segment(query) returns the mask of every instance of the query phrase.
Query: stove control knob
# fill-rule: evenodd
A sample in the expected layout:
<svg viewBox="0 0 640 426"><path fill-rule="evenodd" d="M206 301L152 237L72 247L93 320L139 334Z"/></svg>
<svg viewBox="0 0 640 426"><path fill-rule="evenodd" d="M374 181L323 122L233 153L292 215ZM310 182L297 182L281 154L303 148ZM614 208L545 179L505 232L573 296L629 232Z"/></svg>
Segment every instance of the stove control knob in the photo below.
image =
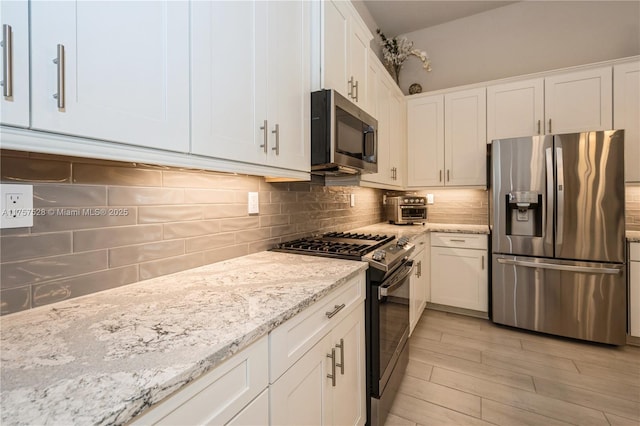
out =
<svg viewBox="0 0 640 426"><path fill-rule="evenodd" d="M383 250L375 250L372 256L373 260L378 261L380 261L386 258L386 252Z"/></svg>
<svg viewBox="0 0 640 426"><path fill-rule="evenodd" d="M402 247L403 247L409 242L409 238L405 236L400 238L399 238L397 242L397 246Z"/></svg>

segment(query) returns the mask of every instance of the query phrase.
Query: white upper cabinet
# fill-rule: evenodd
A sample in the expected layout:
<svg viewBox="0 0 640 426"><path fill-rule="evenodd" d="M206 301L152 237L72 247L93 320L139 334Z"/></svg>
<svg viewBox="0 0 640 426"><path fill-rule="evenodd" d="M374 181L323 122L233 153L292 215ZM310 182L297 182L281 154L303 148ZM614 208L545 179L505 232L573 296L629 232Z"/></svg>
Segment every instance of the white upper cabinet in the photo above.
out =
<svg viewBox="0 0 640 426"><path fill-rule="evenodd" d="M406 102L398 87L377 59L375 60L378 80L376 85L368 86L376 88L376 94L375 117L378 122L378 156L378 172L374 174L365 174L361 175L361 181L373 184L369 186L392 189L404 187L406 145Z"/></svg>
<svg viewBox="0 0 640 426"><path fill-rule="evenodd" d="M31 2L31 125L35 129L181 152L189 152L189 6L188 2L156 1L140 2L118 1L86 2L82 1L50 2Z"/></svg>
<svg viewBox="0 0 640 426"><path fill-rule="evenodd" d="M321 71L320 88L337 90L341 94L362 107L366 109L369 103L367 90L368 86L367 76L370 47L370 43L373 37L355 9L350 2L328 0L321 2L322 29L321 34L320 65Z"/></svg>
<svg viewBox="0 0 640 426"><path fill-rule="evenodd" d="M408 187L445 186L486 186L486 95L485 88L478 88L438 95L414 98L408 101Z"/></svg>
<svg viewBox="0 0 640 426"><path fill-rule="evenodd" d="M487 142L497 139L515 137L529 136L543 134L544 130L544 79L540 78L491 86L487 87Z"/></svg>
<svg viewBox="0 0 640 426"><path fill-rule="evenodd" d="M310 112L310 63L309 8L307 2L277 2L248 1L244 2L193 2L191 11L192 71L192 152L200 155L306 172L310 170L309 120Z"/></svg>
<svg viewBox="0 0 640 426"><path fill-rule="evenodd" d="M29 48L29 27L28 4L27 0L20 1L3 1L0 5L0 21L2 25L2 49L3 53L0 57L1 69L2 91L0 105L0 124L22 127L29 127L29 58L28 54Z"/></svg>
<svg viewBox="0 0 640 426"><path fill-rule="evenodd" d="M267 60L268 78L267 82L268 94L267 108L268 122L268 154L267 165L306 172L310 172L310 33L310 17L309 2L291 2L277 1L267 3L269 11Z"/></svg>
<svg viewBox="0 0 640 426"><path fill-rule="evenodd" d="M549 134L572 133L585 131L608 130L612 128L612 67L603 67L594 69L567 73L545 78L545 122L546 126L545 133Z"/></svg>
<svg viewBox="0 0 640 426"><path fill-rule="evenodd" d="M624 129L625 133L625 181L630 182L640 182L640 66L640 62L631 62L633 63L622 64L614 66L614 107L613 128L618 129Z"/></svg>
<svg viewBox="0 0 640 426"><path fill-rule="evenodd" d="M486 88L479 88L445 94L445 164L446 176L445 181L447 186L486 186Z"/></svg>
<svg viewBox="0 0 640 426"><path fill-rule="evenodd" d="M191 35L192 51L191 60L192 94L191 98L192 118L192 152L196 154L252 163L266 162L267 149L264 145L268 130L260 129L267 117L267 72L266 68L267 48L266 28L267 20L262 18L266 13L267 2L193 2L191 6Z"/></svg>
<svg viewBox="0 0 640 426"><path fill-rule="evenodd" d="M444 95L435 95L410 100L408 106L408 154L407 158L408 164L408 186L443 186L444 150Z"/></svg>

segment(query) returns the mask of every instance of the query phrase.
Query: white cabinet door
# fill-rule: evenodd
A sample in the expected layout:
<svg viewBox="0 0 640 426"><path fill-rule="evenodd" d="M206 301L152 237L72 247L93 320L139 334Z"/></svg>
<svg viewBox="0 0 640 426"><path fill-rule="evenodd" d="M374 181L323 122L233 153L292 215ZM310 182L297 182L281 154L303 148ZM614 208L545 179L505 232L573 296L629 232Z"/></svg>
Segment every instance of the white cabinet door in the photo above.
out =
<svg viewBox="0 0 640 426"><path fill-rule="evenodd" d="M3 1L0 5L0 21L2 25L2 47L3 53L0 57L0 66L2 70L2 91L0 105L0 124L22 127L29 127L29 13L28 9L29 5L28 0L13 0L11 1ZM8 60L5 64L5 56Z"/></svg>
<svg viewBox="0 0 640 426"><path fill-rule="evenodd" d="M488 312L488 294L487 255L486 250L440 247L431 247L431 302L438 304L485 312Z"/></svg>
<svg viewBox="0 0 640 426"><path fill-rule="evenodd" d="M390 98L390 151L389 153L393 185L402 188L404 186L406 171L405 162L406 156L406 103L403 96L399 96L394 88Z"/></svg>
<svg viewBox="0 0 640 426"><path fill-rule="evenodd" d="M268 8L268 80L268 134L267 165L306 172L310 171L310 28L310 13L309 2L267 2Z"/></svg>
<svg viewBox="0 0 640 426"><path fill-rule="evenodd" d="M538 135L544 132L544 80L541 78L491 86L487 87L487 143L495 139Z"/></svg>
<svg viewBox="0 0 640 426"><path fill-rule="evenodd" d="M351 95L350 99L357 104L363 106L367 104L367 75L369 51L369 46L371 39L369 32L356 18L352 16L351 21L350 41L349 46L350 54L349 52L350 65Z"/></svg>
<svg viewBox="0 0 640 426"><path fill-rule="evenodd" d="M407 113L408 143L408 186L443 186L444 150L444 96L436 95L408 101Z"/></svg>
<svg viewBox="0 0 640 426"><path fill-rule="evenodd" d="M413 256L414 264L414 271L410 279L410 336L419 320L426 303L426 290L423 279L425 270L424 257L424 249Z"/></svg>
<svg viewBox="0 0 640 426"><path fill-rule="evenodd" d="M326 356L331 353L332 343L331 336L328 334L315 345L275 382L270 387L270 403L271 425L322 425L331 424L331 414L327 386L331 386L331 379L326 376L331 373L331 360Z"/></svg>
<svg viewBox="0 0 640 426"><path fill-rule="evenodd" d="M192 152L200 155L259 164L266 162L265 138L270 130L261 128L267 118L266 95L267 79L266 66L267 54L266 21L265 17L267 3L251 1L239 2L222 2L191 2L191 59L192 95L191 99L192 115Z"/></svg>
<svg viewBox="0 0 640 426"><path fill-rule="evenodd" d="M451 93L444 95L445 113L445 163L446 177L444 178L446 186L486 186L486 88L478 88Z"/></svg>
<svg viewBox="0 0 640 426"><path fill-rule="evenodd" d="M335 327L331 334L332 343L336 349L336 386L332 386L332 425L363 425L366 420L366 367L364 315L364 304L360 303L350 314Z"/></svg>
<svg viewBox="0 0 640 426"><path fill-rule="evenodd" d="M49 2L31 2L31 65L32 127L36 129L182 152L189 152L189 24L189 4L185 2L161 1L136 2L122 1L53 1Z"/></svg>
<svg viewBox="0 0 640 426"><path fill-rule="evenodd" d="M546 133L550 134L569 133L586 131L609 130L612 126L612 71L611 66L597 69L574 72L545 78L545 105Z"/></svg>
<svg viewBox="0 0 640 426"><path fill-rule="evenodd" d="M638 167L640 156L640 62L626 63L614 66L614 107L613 128L618 129L624 129L625 133L625 182L640 182L640 167Z"/></svg>
<svg viewBox="0 0 640 426"><path fill-rule="evenodd" d="M377 132L378 142L377 163L378 172L374 174L362 174L361 180L369 182L384 184L390 184L393 182L392 178L393 174L390 155L391 145L391 89L390 82L379 69L378 71L377 98L377 115L375 116L378 122L378 134Z"/></svg>
<svg viewBox="0 0 640 426"><path fill-rule="evenodd" d="M263 392L250 403L237 415L225 426L244 426L267 425L269 424L269 392L267 388Z"/></svg>
<svg viewBox="0 0 640 426"><path fill-rule="evenodd" d="M370 49L369 54L367 76L367 101L365 106L364 104L364 109L372 116L377 119L378 115L378 90L381 68L382 66L379 62L378 58Z"/></svg>
<svg viewBox="0 0 640 426"><path fill-rule="evenodd" d="M323 17L323 36L320 62L322 67L323 79L322 89L333 89L337 91L345 97L349 97L348 79L349 69L349 62L348 58L349 52L349 20L350 12L345 1L328 0L321 2L321 13Z"/></svg>

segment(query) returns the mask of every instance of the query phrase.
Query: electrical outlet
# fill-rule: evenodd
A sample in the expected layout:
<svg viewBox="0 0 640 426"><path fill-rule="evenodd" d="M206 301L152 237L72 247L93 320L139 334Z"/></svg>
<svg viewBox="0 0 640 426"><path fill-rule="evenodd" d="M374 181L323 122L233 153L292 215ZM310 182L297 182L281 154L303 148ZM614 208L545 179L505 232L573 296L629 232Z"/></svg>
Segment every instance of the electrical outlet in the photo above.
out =
<svg viewBox="0 0 640 426"><path fill-rule="evenodd" d="M258 192L249 192L248 195L248 214L258 214L259 212L259 199Z"/></svg>
<svg viewBox="0 0 640 426"><path fill-rule="evenodd" d="M434 194L427 194L427 204L434 204Z"/></svg>
<svg viewBox="0 0 640 426"><path fill-rule="evenodd" d="M0 228L10 228L33 227L33 186L21 184L0 184Z"/></svg>
<svg viewBox="0 0 640 426"><path fill-rule="evenodd" d="M355 195L356 194L350 194L350 207L355 207L355 201L356 203Z"/></svg>

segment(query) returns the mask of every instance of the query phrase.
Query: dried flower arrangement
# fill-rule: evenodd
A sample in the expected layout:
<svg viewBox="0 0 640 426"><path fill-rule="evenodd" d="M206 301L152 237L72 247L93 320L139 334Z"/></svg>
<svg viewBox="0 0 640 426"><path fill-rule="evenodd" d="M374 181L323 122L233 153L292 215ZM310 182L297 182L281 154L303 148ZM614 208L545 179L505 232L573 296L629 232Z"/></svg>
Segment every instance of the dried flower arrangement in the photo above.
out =
<svg viewBox="0 0 640 426"><path fill-rule="evenodd" d="M426 51L414 49L414 43L409 41L406 37L396 37L389 39L385 35L379 28L375 31L380 36L383 56L386 64L396 83L399 83L399 73L404 62L412 55L420 59L423 64L423 68L428 72L431 71L431 63Z"/></svg>

